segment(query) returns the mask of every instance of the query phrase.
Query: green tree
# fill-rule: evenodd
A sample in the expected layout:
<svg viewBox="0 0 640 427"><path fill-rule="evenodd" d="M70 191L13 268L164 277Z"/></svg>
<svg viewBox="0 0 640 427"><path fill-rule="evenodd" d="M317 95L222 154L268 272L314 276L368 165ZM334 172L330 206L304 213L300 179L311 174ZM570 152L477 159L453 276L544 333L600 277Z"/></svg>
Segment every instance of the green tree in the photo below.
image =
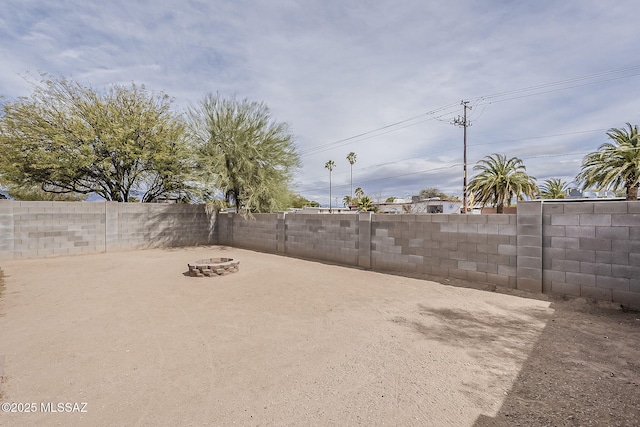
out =
<svg viewBox="0 0 640 427"><path fill-rule="evenodd" d="M332 170L333 170L335 166L335 162L331 160L330 160L325 163L325 168L329 170L329 185L330 183L329 190L330 190L329 195L329 210L331 213L332 204L331 206L332 192Z"/></svg>
<svg viewBox="0 0 640 427"><path fill-rule="evenodd" d="M377 207L373 205L373 203L372 199L368 196L362 196L358 201L358 210L363 211L370 211L375 212L377 211Z"/></svg>
<svg viewBox="0 0 640 427"><path fill-rule="evenodd" d="M292 193L291 197L290 206L290 207L295 208L302 208L306 206L311 206L309 207L318 206L318 202L314 201L311 201L307 199L301 195Z"/></svg>
<svg viewBox="0 0 640 427"><path fill-rule="evenodd" d="M637 125L626 124L628 129L611 128L606 135L613 141L602 144L597 151L589 154L583 159L581 171L576 180L581 183L584 189L596 186L615 191L622 187L626 189L626 200L637 200L640 175L640 138Z"/></svg>
<svg viewBox="0 0 640 427"><path fill-rule="evenodd" d="M294 143L294 138L289 129L287 124L273 120L269 108L263 103L233 98L224 98L219 95L208 94L197 105L190 108L188 114L189 135L195 155L196 166L200 172L199 177L207 187L212 186L222 192L227 203L235 208L238 213L243 207L248 212L270 212L286 208L289 201L290 187L293 171L301 164Z"/></svg>
<svg viewBox="0 0 640 427"><path fill-rule="evenodd" d="M355 152L351 152L347 155L347 159L350 164L350 196L353 197L353 181L352 176L353 166L356 162L356 160L357 156Z"/></svg>
<svg viewBox="0 0 640 427"><path fill-rule="evenodd" d="M394 200L397 198L394 196L390 196L392 197L386 197L388 198L384 201L387 203L391 203L395 201Z"/></svg>
<svg viewBox="0 0 640 427"><path fill-rule="evenodd" d="M468 189L473 195L475 202L496 207L497 213L503 213L504 205L510 206L511 201L515 196L519 201L524 196L535 197L538 191L534 177L529 176L521 159L514 157L508 160L505 154L493 154L479 161L473 169L479 172L468 184Z"/></svg>
<svg viewBox="0 0 640 427"><path fill-rule="evenodd" d="M566 197L568 183L558 178L552 178L550 179L546 179L543 184L540 188L540 194L543 199L562 199Z"/></svg>
<svg viewBox="0 0 640 427"><path fill-rule="evenodd" d="M451 198L449 196L438 189L433 187L429 187L421 190L418 195L421 199L429 199L434 198L447 199Z"/></svg>
<svg viewBox="0 0 640 427"><path fill-rule="evenodd" d="M352 205L354 199L351 196L347 195L343 197L343 203L344 207L348 208L349 207Z"/></svg>
<svg viewBox="0 0 640 427"><path fill-rule="evenodd" d="M15 200L24 201L84 201L89 196L75 193L57 193L45 192L39 187L31 187L31 188L9 185L7 189L7 194Z"/></svg>
<svg viewBox="0 0 640 427"><path fill-rule="evenodd" d="M36 187L47 193L89 194L94 193L110 201L128 201L132 194L139 194L145 203L161 195L182 193L188 190L186 182L189 169L188 153L183 138L183 123L170 111L171 101L167 95L150 93L142 86L112 86L103 94L67 78L49 79L34 84L33 95L5 103L0 121L0 171L6 184L28 191Z"/></svg>

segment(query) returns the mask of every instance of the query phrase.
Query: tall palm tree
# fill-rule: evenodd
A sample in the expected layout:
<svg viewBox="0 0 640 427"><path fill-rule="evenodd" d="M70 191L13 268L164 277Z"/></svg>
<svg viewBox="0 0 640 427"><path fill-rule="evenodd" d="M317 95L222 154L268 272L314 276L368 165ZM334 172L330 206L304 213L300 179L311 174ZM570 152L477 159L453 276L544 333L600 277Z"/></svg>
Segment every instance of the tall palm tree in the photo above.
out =
<svg viewBox="0 0 640 427"><path fill-rule="evenodd" d="M581 170L576 179L586 189L593 186L597 186L616 190L621 187L626 188L626 200L637 200L640 175L640 136L637 125L626 124L628 129L611 128L606 135L613 141L602 144L597 151L589 154L583 159Z"/></svg>
<svg viewBox="0 0 640 427"><path fill-rule="evenodd" d="M484 206L488 204L496 207L497 213L503 213L505 204L509 207L514 197L522 201L523 195L534 197L539 190L535 182L535 178L528 175L521 159L514 157L507 159L506 155L500 154L493 154L482 159L472 168L480 172L469 182L468 189L473 195L475 201L480 203Z"/></svg>
<svg viewBox="0 0 640 427"><path fill-rule="evenodd" d="M330 186L329 205L329 212L333 211L332 210L331 200L332 194L332 185L331 181L332 171L335 166L335 162L331 160L330 160L325 163L325 168L329 170L330 178Z"/></svg>
<svg viewBox="0 0 640 427"><path fill-rule="evenodd" d="M350 196L353 197L353 185L352 174L353 166L356 162L356 158L357 156L355 152L351 152L347 155L347 159L350 164L350 189L351 191Z"/></svg>
<svg viewBox="0 0 640 427"><path fill-rule="evenodd" d="M541 197L545 199L562 199L566 197L567 186L567 182L562 180L558 178L551 178L545 180L543 185L540 188L541 193Z"/></svg>

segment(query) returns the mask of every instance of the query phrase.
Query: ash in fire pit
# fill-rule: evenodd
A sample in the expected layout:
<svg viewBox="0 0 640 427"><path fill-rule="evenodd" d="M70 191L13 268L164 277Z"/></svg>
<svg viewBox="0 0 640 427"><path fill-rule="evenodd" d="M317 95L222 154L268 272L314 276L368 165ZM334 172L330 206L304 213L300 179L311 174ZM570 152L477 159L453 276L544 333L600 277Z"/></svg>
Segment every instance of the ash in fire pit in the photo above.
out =
<svg viewBox="0 0 640 427"><path fill-rule="evenodd" d="M188 265L190 276L195 277L226 275L237 272L239 269L239 261L228 258L211 258L207 259L202 259Z"/></svg>

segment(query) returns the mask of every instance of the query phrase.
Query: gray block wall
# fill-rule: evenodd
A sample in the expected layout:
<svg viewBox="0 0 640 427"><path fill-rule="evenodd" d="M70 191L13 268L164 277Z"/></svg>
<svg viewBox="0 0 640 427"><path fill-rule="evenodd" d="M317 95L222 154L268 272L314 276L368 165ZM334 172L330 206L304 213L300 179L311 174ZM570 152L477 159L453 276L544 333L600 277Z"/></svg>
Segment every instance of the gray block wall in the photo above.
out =
<svg viewBox="0 0 640 427"><path fill-rule="evenodd" d="M616 302L640 309L640 203L621 201L582 201L578 203L546 203L542 204L543 224L543 286L546 293L563 294Z"/></svg>
<svg viewBox="0 0 640 427"><path fill-rule="evenodd" d="M476 282L491 283L498 286L516 288L516 215L448 215L436 214L414 215L390 215L378 214L373 216L372 225L371 249L372 268L378 270L417 273L441 277L449 277Z"/></svg>
<svg viewBox="0 0 640 427"><path fill-rule="evenodd" d="M275 253L278 252L278 214L256 214L249 218L246 218L241 215L233 213L224 213L219 215L219 229L217 241L221 244L231 246Z"/></svg>
<svg viewBox="0 0 640 427"><path fill-rule="evenodd" d="M359 242L360 217L356 214L286 214L286 222L285 253L292 256L340 263L346 265L357 266L359 262ZM362 216L365 221L366 216Z"/></svg>
<svg viewBox="0 0 640 427"><path fill-rule="evenodd" d="M0 260L5 259L35 258L163 246L188 246L213 243L215 239L215 215L210 215L203 205L135 204L108 202L35 202L0 200Z"/></svg>

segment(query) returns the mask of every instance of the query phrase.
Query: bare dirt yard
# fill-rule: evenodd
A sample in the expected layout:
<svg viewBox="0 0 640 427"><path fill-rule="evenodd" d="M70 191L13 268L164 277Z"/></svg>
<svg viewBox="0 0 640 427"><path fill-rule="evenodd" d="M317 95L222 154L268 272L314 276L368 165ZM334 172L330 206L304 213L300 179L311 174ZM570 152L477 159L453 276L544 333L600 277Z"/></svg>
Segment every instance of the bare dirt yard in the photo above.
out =
<svg viewBox="0 0 640 427"><path fill-rule="evenodd" d="M113 253L1 263L5 281L0 287L0 425L314 425L521 426L631 426L640 423L640 314L579 300L550 300L443 284L231 248L203 247ZM215 256L240 259L240 272L226 276L197 278L186 275L188 262Z"/></svg>

